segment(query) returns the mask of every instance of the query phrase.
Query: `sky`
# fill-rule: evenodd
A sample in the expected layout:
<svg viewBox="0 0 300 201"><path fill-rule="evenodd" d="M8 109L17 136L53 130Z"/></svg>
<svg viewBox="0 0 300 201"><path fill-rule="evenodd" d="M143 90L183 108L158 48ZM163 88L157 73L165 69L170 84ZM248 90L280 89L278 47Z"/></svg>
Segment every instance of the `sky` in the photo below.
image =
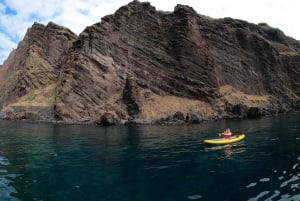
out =
<svg viewBox="0 0 300 201"><path fill-rule="evenodd" d="M63 26L67 27L77 34L83 31L85 27L101 21L102 17L109 14L113 14L120 7L128 4L132 0L0 0L0 64L2 64L12 50L17 47L18 43L22 40L28 28L32 26L35 21L46 25L50 21ZM230 18L241 19L255 24L264 22L273 27L281 29L285 34L294 38L300 41L300 11L299 13L300 4L300 0L148 0L157 10L168 11L173 11L176 4L182 4L191 6L200 14L215 18L232 17Z"/></svg>

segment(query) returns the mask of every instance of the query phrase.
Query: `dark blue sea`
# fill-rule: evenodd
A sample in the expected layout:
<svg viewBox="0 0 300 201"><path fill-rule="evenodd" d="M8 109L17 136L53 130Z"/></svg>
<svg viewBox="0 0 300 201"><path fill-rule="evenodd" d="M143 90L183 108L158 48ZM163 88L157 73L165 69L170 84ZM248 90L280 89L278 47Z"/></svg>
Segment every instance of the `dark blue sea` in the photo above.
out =
<svg viewBox="0 0 300 201"><path fill-rule="evenodd" d="M191 200L202 201L221 201L230 200L243 201L270 200L295 201L300 200L300 113L250 120L230 120L214 122L207 122L198 125L154 126L128 126L103 127L88 125L58 125L54 124L5 121L0 121L0 201L187 201ZM229 145L213 146L204 144L203 140L209 138L215 138L219 132L228 127L236 134L245 133L246 137L243 141Z"/></svg>

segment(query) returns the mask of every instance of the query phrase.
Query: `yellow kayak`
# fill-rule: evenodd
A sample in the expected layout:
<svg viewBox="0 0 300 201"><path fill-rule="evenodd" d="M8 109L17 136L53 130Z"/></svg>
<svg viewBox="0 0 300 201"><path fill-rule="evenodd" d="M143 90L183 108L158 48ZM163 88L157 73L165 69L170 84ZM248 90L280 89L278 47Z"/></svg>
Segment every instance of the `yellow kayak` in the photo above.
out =
<svg viewBox="0 0 300 201"><path fill-rule="evenodd" d="M240 141L244 139L245 138L245 134L241 134L239 135L233 136L229 139L222 138L210 139L204 140L204 143L213 144L226 144Z"/></svg>

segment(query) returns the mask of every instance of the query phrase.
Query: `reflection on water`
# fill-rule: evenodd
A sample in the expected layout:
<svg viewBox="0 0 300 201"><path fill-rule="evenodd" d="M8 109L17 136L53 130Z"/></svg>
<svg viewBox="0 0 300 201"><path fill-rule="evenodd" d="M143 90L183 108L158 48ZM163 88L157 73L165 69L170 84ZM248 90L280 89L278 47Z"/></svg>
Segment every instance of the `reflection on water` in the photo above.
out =
<svg viewBox="0 0 300 201"><path fill-rule="evenodd" d="M246 147L244 142L239 142L235 143L222 145L214 145L205 147L204 150L206 152L211 152L220 151L224 153L223 155L222 153L220 159L231 159L234 155L239 154L240 154L246 151Z"/></svg>
<svg viewBox="0 0 300 201"><path fill-rule="evenodd" d="M250 201L256 201L260 199L263 200L267 200L272 201L270 200L292 201L299 201L300 199L300 169L299 162L300 164L300 160L298 157L297 162L290 169L286 170L274 170L272 175L269 176L272 178L263 178L259 179L259 181L251 183L245 187L248 188L265 188L269 185L268 184L267 182L271 182L273 185L273 189L260 192L258 190L258 195L247 200Z"/></svg>
<svg viewBox="0 0 300 201"><path fill-rule="evenodd" d="M0 201L13 200L30 201L34 200L53 201L59 200L68 201L97 201L101 200L144 201L163 201L202 200L210 201L223 200L299 200L300 190L300 140L299 115L289 115L255 120L247 120L208 122L199 125L110 127L106 128L93 126L38 124L19 122L10 122L0 121ZM214 135L228 126L235 133L246 133L246 138L242 141L226 145L211 146L203 143L204 139L216 137Z"/></svg>
<svg viewBox="0 0 300 201"><path fill-rule="evenodd" d="M225 149L225 158L229 158L228 159L231 157L232 153L233 153L231 149L231 145L228 145Z"/></svg>
<svg viewBox="0 0 300 201"><path fill-rule="evenodd" d="M11 195L17 193L15 188L11 185L12 183L12 179L14 179L18 176L15 174L8 173L8 172L5 168L6 166L10 164L8 160L8 159L3 156L0 156L0 200L3 201L17 201L19 200Z"/></svg>

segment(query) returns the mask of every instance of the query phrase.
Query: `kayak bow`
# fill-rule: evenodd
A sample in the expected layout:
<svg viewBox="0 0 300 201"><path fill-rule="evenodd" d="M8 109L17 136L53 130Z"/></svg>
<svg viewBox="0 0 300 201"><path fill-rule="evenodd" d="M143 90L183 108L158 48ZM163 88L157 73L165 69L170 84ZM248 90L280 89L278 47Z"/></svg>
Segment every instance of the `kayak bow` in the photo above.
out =
<svg viewBox="0 0 300 201"><path fill-rule="evenodd" d="M229 139L222 138L210 139L204 140L204 143L213 144L226 144L240 141L244 139L245 138L245 134L241 134L239 135L233 136Z"/></svg>

